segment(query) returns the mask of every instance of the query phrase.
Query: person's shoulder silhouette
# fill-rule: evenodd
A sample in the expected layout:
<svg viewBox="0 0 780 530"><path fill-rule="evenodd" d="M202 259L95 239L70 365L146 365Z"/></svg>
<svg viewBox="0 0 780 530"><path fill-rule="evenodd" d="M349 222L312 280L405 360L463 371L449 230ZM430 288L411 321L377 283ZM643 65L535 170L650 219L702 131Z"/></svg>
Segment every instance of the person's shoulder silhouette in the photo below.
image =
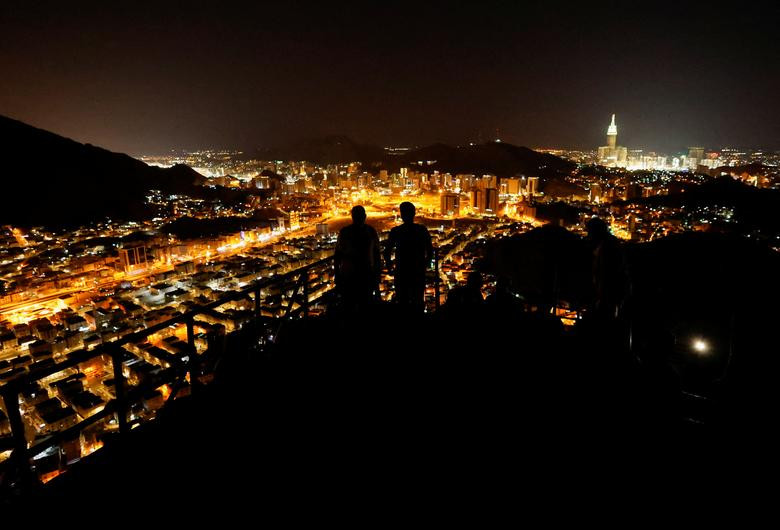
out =
<svg viewBox="0 0 780 530"><path fill-rule="evenodd" d="M400 205L400 211L403 223L390 231L389 243L387 253L395 252L396 270L420 271L425 269L433 254L431 238L427 228L421 224L414 223L414 218L416 214L416 210L413 204L409 202L405 202Z"/></svg>
<svg viewBox="0 0 780 530"><path fill-rule="evenodd" d="M366 217L365 209L361 206L356 206L351 210L353 223L341 229L338 237L334 254L334 262L337 287L344 297L348 299L360 299L369 298L377 288L381 271L381 263L378 237L375 229L365 223Z"/></svg>
<svg viewBox="0 0 780 530"><path fill-rule="evenodd" d="M466 284L462 286L458 286L451 289L447 296L446 307L457 309L471 309L482 305L484 301L481 291L483 280L482 276L478 271L474 271L469 274Z"/></svg>
<svg viewBox="0 0 780 530"><path fill-rule="evenodd" d="M629 289L629 279L625 256L620 240L610 233L607 223L599 218L595 217L587 222L588 237L592 250L592 278L594 293L593 304L597 312L612 317L616 315Z"/></svg>
<svg viewBox="0 0 780 530"><path fill-rule="evenodd" d="M388 244L385 250L385 259L395 278L396 300L403 305L412 305L422 309L423 304L425 285L425 272L433 256L433 249L430 234L424 225L414 223L416 210L412 202L404 202L399 207L403 224L395 227L390 231ZM395 260L391 261L392 254L396 255Z"/></svg>

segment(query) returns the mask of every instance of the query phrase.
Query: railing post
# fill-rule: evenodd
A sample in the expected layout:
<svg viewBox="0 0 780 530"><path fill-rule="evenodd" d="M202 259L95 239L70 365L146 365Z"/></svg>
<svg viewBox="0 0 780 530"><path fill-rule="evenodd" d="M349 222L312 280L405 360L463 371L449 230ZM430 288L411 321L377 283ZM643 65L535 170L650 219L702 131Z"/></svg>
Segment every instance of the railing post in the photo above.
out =
<svg viewBox="0 0 780 530"><path fill-rule="evenodd" d="M435 302L434 306L437 311L440 306L440 286L439 267L439 263L438 248L434 248L434 256L435 278L434 282Z"/></svg>
<svg viewBox="0 0 780 530"><path fill-rule="evenodd" d="M122 368L122 347L112 345L111 352L115 387L116 407L117 418L120 436L124 436L128 431L128 423L127 418L128 410L126 380Z"/></svg>
<svg viewBox="0 0 780 530"><path fill-rule="evenodd" d="M14 390L3 392L3 398L9 422L12 430L13 450L12 458L15 460L16 467L19 473L21 485L25 490L33 485L32 474L29 458L27 456L27 443L24 426L19 407L19 400L18 391Z"/></svg>
<svg viewBox="0 0 780 530"><path fill-rule="evenodd" d="M553 310L552 312L553 316L557 316L557 311L559 303L559 291L558 264L557 261L554 265L553 270Z"/></svg>
<svg viewBox="0 0 780 530"><path fill-rule="evenodd" d="M256 331L258 339L264 343L265 339L265 332L261 317L262 317L261 310L261 289L258 282L254 289L254 328Z"/></svg>
<svg viewBox="0 0 780 530"><path fill-rule="evenodd" d="M308 278L309 274L308 269L302 273L303 291L303 299L304 297L303 306L303 318L308 320L309 310L309 285Z"/></svg>
<svg viewBox="0 0 780 530"><path fill-rule="evenodd" d="M194 316L190 315L186 320L187 342L188 346L189 358L190 384L192 393L194 394L198 385L197 378L199 369L198 365L197 352L195 345L194 334Z"/></svg>
<svg viewBox="0 0 780 530"><path fill-rule="evenodd" d="M261 294L261 288L258 282L254 290L254 297L255 295L254 306L255 328L257 332L257 336L264 348L265 346L266 334L265 325L262 319Z"/></svg>

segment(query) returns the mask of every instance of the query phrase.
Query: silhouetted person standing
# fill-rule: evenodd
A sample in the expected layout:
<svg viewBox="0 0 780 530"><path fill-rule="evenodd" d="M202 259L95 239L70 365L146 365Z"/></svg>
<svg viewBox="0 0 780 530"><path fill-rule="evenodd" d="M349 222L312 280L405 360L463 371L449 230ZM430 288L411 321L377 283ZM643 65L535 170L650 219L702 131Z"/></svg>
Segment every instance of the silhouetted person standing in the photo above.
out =
<svg viewBox="0 0 780 530"><path fill-rule="evenodd" d="M353 224L340 230L334 254L335 277L337 292L341 295L345 308L352 310L365 306L371 302L378 287L381 271L381 256L378 236L374 228L366 224L366 213L363 206L354 206L351 211Z"/></svg>
<svg viewBox="0 0 780 530"><path fill-rule="evenodd" d="M523 312L523 305L511 290L511 283L508 277L504 275L497 276L495 292L488 297L485 302L492 312L496 313L501 317L510 318L517 317L518 314Z"/></svg>
<svg viewBox="0 0 780 530"><path fill-rule="evenodd" d="M478 310L481 305L483 305L484 301L481 290L483 285L483 276L477 271L472 271L469 275L467 279L466 285L455 287L449 291L445 307L460 310Z"/></svg>
<svg viewBox="0 0 780 530"><path fill-rule="evenodd" d="M392 229L385 250L385 259L389 269L394 274L395 286L395 297L398 303L416 312L422 312L424 308L425 272L433 256L433 249L430 234L425 226L414 223L415 207L411 202L402 202L400 206L400 212L403 224ZM391 265L391 257L394 252L395 260Z"/></svg>
<svg viewBox="0 0 780 530"><path fill-rule="evenodd" d="M614 319L618 317L628 292L628 277L624 253L620 243L616 237L610 234L608 226L602 219L594 217L587 224L588 236L592 251L592 278L594 294L593 305L594 314L598 317L604 319Z"/></svg>

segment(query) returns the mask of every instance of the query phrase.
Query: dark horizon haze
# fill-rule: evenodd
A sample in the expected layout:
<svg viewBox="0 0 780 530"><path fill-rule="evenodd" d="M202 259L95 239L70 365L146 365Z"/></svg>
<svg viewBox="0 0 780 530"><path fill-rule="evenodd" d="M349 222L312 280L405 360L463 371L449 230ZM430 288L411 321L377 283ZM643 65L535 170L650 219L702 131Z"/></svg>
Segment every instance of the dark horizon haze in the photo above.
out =
<svg viewBox="0 0 780 530"><path fill-rule="evenodd" d="M574 7L562 2L395 3L372 7L359 4L289 2L248 7L229 3L81 3L77 6L57 4L10 2L0 7L0 113L77 140L136 155L162 153L174 149L275 147L303 138L340 133L364 144L417 146L440 142L455 144L496 139L527 146L593 149L602 144L611 114L616 113L620 145L672 153L696 144L715 149L727 146L780 149L780 47L776 32L779 10L776 4L737 4L728 11L711 3L605 2Z"/></svg>

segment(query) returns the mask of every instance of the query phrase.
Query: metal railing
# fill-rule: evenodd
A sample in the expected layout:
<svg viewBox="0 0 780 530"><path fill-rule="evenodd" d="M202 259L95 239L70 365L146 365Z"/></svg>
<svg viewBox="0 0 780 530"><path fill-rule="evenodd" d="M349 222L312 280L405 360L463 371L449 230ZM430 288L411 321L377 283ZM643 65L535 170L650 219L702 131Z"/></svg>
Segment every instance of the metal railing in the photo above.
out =
<svg viewBox="0 0 780 530"><path fill-rule="evenodd" d="M35 370L7 382L0 391L11 429L11 437L0 438L0 451L12 450L11 456L0 464L0 486L26 489L39 485L41 481L32 462L35 456L53 449L101 421L108 421L120 439L138 424L152 421L156 414L152 418L129 420L131 406L140 403L147 393L168 385L171 392L155 413L161 411L186 390L194 395L203 384L203 366L207 360L224 355L223 348L208 347L202 354L197 352L195 327L199 325L196 317L206 314L225 304L253 296L252 322L258 323L257 334L265 339L263 291L273 289L285 294L286 307L275 305L275 314L265 318L279 322L291 318L309 318L312 304L318 303L335 288L332 281L312 293L313 280L317 279L317 270L333 268L333 255L281 275L260 279L248 286L229 292L215 300L143 329L123 336L114 341L101 344L90 350L80 350L70 353L64 361ZM20 409L22 393L29 385L82 365L102 357L110 360L113 370L114 398L108 401L101 410L85 417L73 425L48 435L41 440L29 442L26 435L25 422ZM186 352L178 356L160 348L150 354L159 360L160 371L150 379L131 385L122 367L129 353L123 346L142 343L154 334L182 323L186 326ZM434 250L434 273L435 309L439 306L439 272L438 253Z"/></svg>
<svg viewBox="0 0 780 530"><path fill-rule="evenodd" d="M164 406L171 402L188 386L190 393L196 393L201 385L202 365L209 356L223 354L210 348L199 355L195 345L197 318L223 305L252 295L254 299L254 321L262 322L263 290L274 286L292 294L286 299L287 305L282 318L308 317L311 305L326 293L321 292L313 299L309 288L311 283L310 274L319 268L331 267L332 257L328 257L282 275L261 279L246 287L228 293L213 301L141 330L123 336L117 340L99 345L92 350L80 350L72 353L63 361L20 376L6 383L0 389L11 430L10 442L11 456L0 464L0 481L11 479L23 487L35 484L35 474L31 460L45 451L61 444L99 421L114 419L117 434L121 437L134 427L128 419L131 404L138 402L148 392L169 384L171 389ZM100 358L110 359L113 369L114 399L108 401L101 410L84 418L76 424L51 434L36 442L28 442L25 432L25 421L20 410L22 392L32 384ZM155 333L180 324L186 325L187 351L178 356L163 350L149 353L159 359L161 370L153 377L136 385L130 385L122 367L128 353L122 346L142 342ZM10 449L1 446L0 451Z"/></svg>

